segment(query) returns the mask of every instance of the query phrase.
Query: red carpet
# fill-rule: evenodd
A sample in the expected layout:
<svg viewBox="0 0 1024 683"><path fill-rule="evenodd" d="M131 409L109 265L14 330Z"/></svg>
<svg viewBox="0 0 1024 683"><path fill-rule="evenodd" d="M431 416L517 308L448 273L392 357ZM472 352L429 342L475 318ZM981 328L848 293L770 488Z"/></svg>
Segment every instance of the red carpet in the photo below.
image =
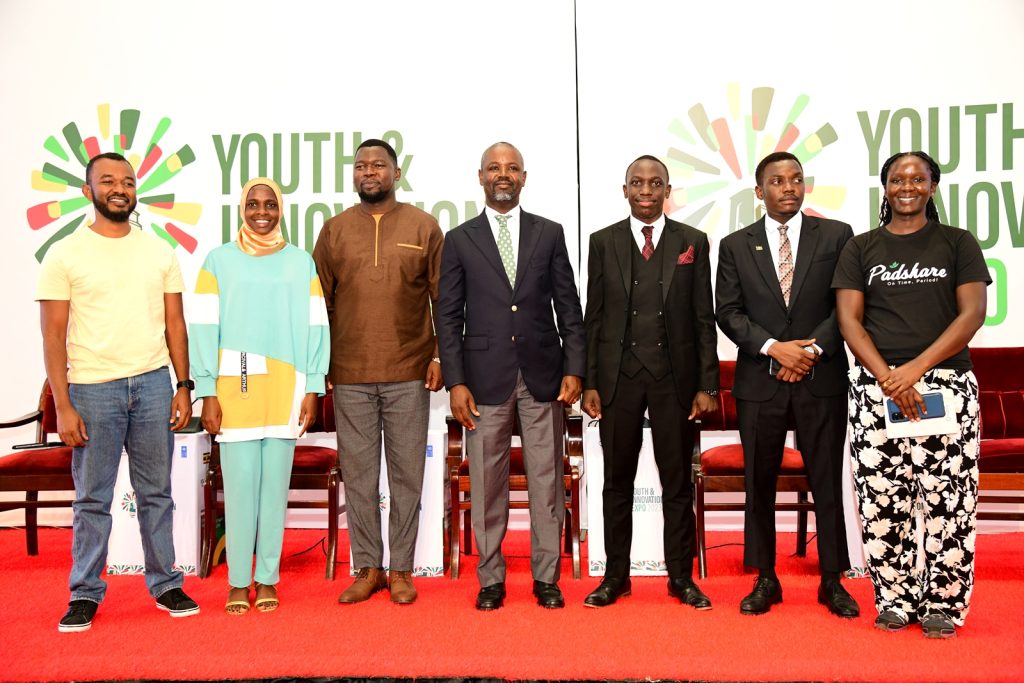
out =
<svg viewBox="0 0 1024 683"><path fill-rule="evenodd" d="M202 605L201 615L175 620L154 608L140 576L110 577L108 595L88 633L60 634L55 627L66 606L71 533L65 529L41 530L39 557L26 557L22 530L0 529L0 557L4 558L0 586L0 647L4 653L0 680L229 679L296 677L437 677L530 679L580 679L966 681L1024 681L1024 533L978 536L978 579L968 624L953 641L926 641L918 629L888 635L872 628L871 586L867 579L846 582L865 614L849 622L833 617L816 603L815 558L779 558L785 601L763 617L740 616L737 603L751 586L752 576L742 573L740 545L710 550L711 576L701 584L714 603L713 611L698 613L667 598L664 578L634 578L633 595L602 611L583 607L582 601L597 579L571 580L571 565L564 563L562 585L569 605L564 610L542 610L531 600L526 531L509 534L509 597L504 608L491 614L474 611L475 558L467 558L463 579L417 579L420 601L409 607L391 605L385 592L360 605L342 606L335 599L347 584L347 564L339 566L338 581L323 580L323 556L319 548L284 560L280 588L282 607L275 613L230 617L221 612L226 593L226 566L219 565L208 580L187 577L185 589ZM315 544L324 532L292 529L285 536L286 557ZM711 543L739 541L739 534L711 534ZM793 548L792 536L781 537L779 549Z"/></svg>

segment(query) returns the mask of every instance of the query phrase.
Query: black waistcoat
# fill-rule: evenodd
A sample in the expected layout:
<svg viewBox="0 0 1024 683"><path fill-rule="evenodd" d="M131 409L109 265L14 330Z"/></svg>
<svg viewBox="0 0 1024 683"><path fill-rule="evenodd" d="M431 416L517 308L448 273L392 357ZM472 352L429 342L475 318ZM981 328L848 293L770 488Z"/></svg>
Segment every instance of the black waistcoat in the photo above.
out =
<svg viewBox="0 0 1024 683"><path fill-rule="evenodd" d="M644 367L657 379L664 377L671 369L667 348L667 336L663 312L664 306L662 291L662 261L664 257L663 241L659 239L659 244L649 261L644 259L634 241L631 251L632 275L629 309L629 320L626 331L621 371L630 376L634 375Z"/></svg>

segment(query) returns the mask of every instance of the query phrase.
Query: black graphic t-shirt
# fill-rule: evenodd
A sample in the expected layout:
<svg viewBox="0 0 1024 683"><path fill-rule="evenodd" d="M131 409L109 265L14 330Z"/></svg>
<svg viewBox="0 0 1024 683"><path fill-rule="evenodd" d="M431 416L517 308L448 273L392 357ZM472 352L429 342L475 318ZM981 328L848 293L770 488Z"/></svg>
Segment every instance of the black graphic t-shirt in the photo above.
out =
<svg viewBox="0 0 1024 683"><path fill-rule="evenodd" d="M883 227L857 235L847 243L838 261L832 284L833 289L850 289L864 292L864 326L884 359L891 365L899 365L915 358L938 338L958 315L956 290L959 285L972 282L992 283L979 243L970 232L930 221L923 229L908 235L895 235ZM935 367L968 370L972 367L967 346Z"/></svg>

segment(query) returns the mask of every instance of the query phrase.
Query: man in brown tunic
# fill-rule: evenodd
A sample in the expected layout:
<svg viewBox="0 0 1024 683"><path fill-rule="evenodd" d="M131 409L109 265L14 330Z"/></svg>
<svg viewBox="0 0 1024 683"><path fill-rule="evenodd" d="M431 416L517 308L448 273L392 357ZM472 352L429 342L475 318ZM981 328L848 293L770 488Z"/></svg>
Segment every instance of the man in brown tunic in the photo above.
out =
<svg viewBox="0 0 1024 683"><path fill-rule="evenodd" d="M330 321L332 346L329 378L333 386L339 457L344 483L355 580L338 598L341 603L362 602L387 585L393 602L407 605L417 599L412 574L425 460L430 393L443 385L431 309L437 298L443 236L436 220L428 213L396 199L395 181L402 177L394 149L382 140L370 139L361 143L355 157L354 180L361 202L324 223L313 253L322 285ZM380 454L382 431L391 497L389 521L390 572L384 573L379 503Z"/></svg>

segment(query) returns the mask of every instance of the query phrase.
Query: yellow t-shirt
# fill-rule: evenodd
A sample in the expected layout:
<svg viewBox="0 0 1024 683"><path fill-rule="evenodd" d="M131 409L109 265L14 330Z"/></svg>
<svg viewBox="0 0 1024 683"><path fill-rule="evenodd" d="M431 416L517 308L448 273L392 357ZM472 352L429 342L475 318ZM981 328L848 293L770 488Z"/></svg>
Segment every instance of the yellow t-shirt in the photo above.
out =
<svg viewBox="0 0 1024 683"><path fill-rule="evenodd" d="M70 315L67 346L69 369L68 379L70 383L91 384L132 377L168 365L169 355L165 339L164 293L182 293L183 283L178 261L170 245L156 236L137 229L120 238L104 237L84 225L51 248L43 260L35 300L70 300Z"/></svg>

